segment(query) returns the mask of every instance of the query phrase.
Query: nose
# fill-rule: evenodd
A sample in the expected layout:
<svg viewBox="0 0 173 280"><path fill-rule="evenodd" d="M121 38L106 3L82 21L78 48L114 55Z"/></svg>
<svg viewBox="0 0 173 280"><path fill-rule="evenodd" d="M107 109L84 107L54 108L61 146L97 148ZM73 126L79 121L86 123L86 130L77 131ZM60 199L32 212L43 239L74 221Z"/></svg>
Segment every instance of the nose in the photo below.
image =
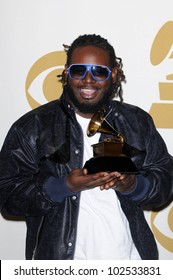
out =
<svg viewBox="0 0 173 280"><path fill-rule="evenodd" d="M89 69L86 71L86 73L82 80L83 81L89 83L93 82L94 81L95 83L95 79L93 78L91 73Z"/></svg>

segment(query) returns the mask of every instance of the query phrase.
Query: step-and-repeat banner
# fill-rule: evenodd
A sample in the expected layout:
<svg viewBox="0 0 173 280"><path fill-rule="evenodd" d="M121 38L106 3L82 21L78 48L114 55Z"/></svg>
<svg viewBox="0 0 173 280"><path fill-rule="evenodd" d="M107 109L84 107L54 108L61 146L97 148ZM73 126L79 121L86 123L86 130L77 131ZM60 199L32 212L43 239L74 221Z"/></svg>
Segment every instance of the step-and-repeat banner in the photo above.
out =
<svg viewBox="0 0 173 280"><path fill-rule="evenodd" d="M4 138L12 123L22 115L28 111L60 96L62 89L61 85L57 80L57 74L62 71L65 60L65 55L62 44L70 44L78 35L91 33L99 34L107 39L115 48L117 56L122 57L127 81L124 85L124 101L139 106L151 114L158 130L166 142L169 151L173 156L173 11L173 0L160 1L156 0L149 1L127 0L86 0L68 0L64 1L54 0L0 0L0 109L0 145L2 145ZM25 241L26 229L25 222L19 218L7 218L0 216L0 258L6 260L15 259L25 259ZM160 260L173 259L173 203L170 203L164 210L156 212L146 212L146 218L155 236L158 245Z"/></svg>

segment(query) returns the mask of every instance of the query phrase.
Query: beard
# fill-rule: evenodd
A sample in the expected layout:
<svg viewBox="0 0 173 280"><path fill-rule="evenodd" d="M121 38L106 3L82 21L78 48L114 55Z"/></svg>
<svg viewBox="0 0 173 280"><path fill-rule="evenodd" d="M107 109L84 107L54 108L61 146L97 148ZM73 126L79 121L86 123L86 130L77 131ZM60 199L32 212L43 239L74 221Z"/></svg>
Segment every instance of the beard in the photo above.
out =
<svg viewBox="0 0 173 280"><path fill-rule="evenodd" d="M66 86L66 87L68 98L70 101L78 111L84 114L93 114L97 112L97 111L103 107L103 105L107 104L109 100L111 95L112 95L112 84L110 85L108 89L104 94L102 98L97 102L92 104L87 102L79 102L74 93L72 89L68 83Z"/></svg>

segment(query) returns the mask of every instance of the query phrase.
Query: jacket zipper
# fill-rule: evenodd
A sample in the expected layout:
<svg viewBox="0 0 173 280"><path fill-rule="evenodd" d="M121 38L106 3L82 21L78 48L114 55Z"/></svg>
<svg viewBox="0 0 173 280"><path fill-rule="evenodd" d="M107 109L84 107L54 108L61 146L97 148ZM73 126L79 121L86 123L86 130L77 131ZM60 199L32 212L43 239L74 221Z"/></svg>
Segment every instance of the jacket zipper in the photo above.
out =
<svg viewBox="0 0 173 280"><path fill-rule="evenodd" d="M36 259L35 258L35 256L37 249L38 246L40 233L42 225L44 220L44 216L42 216L38 229L37 233L36 242L33 252L32 256L32 260Z"/></svg>

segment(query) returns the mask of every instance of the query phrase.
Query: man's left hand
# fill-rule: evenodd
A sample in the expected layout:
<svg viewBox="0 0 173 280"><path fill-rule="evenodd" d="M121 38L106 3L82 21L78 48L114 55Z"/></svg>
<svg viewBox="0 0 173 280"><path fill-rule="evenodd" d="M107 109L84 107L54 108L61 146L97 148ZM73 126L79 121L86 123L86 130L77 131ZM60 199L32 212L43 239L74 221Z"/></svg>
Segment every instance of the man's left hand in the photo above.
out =
<svg viewBox="0 0 173 280"><path fill-rule="evenodd" d="M136 180L135 175L131 174L121 174L114 179L114 180L100 186L101 191L102 190L111 188L117 190L115 191L124 192L128 192L132 190L135 185Z"/></svg>

